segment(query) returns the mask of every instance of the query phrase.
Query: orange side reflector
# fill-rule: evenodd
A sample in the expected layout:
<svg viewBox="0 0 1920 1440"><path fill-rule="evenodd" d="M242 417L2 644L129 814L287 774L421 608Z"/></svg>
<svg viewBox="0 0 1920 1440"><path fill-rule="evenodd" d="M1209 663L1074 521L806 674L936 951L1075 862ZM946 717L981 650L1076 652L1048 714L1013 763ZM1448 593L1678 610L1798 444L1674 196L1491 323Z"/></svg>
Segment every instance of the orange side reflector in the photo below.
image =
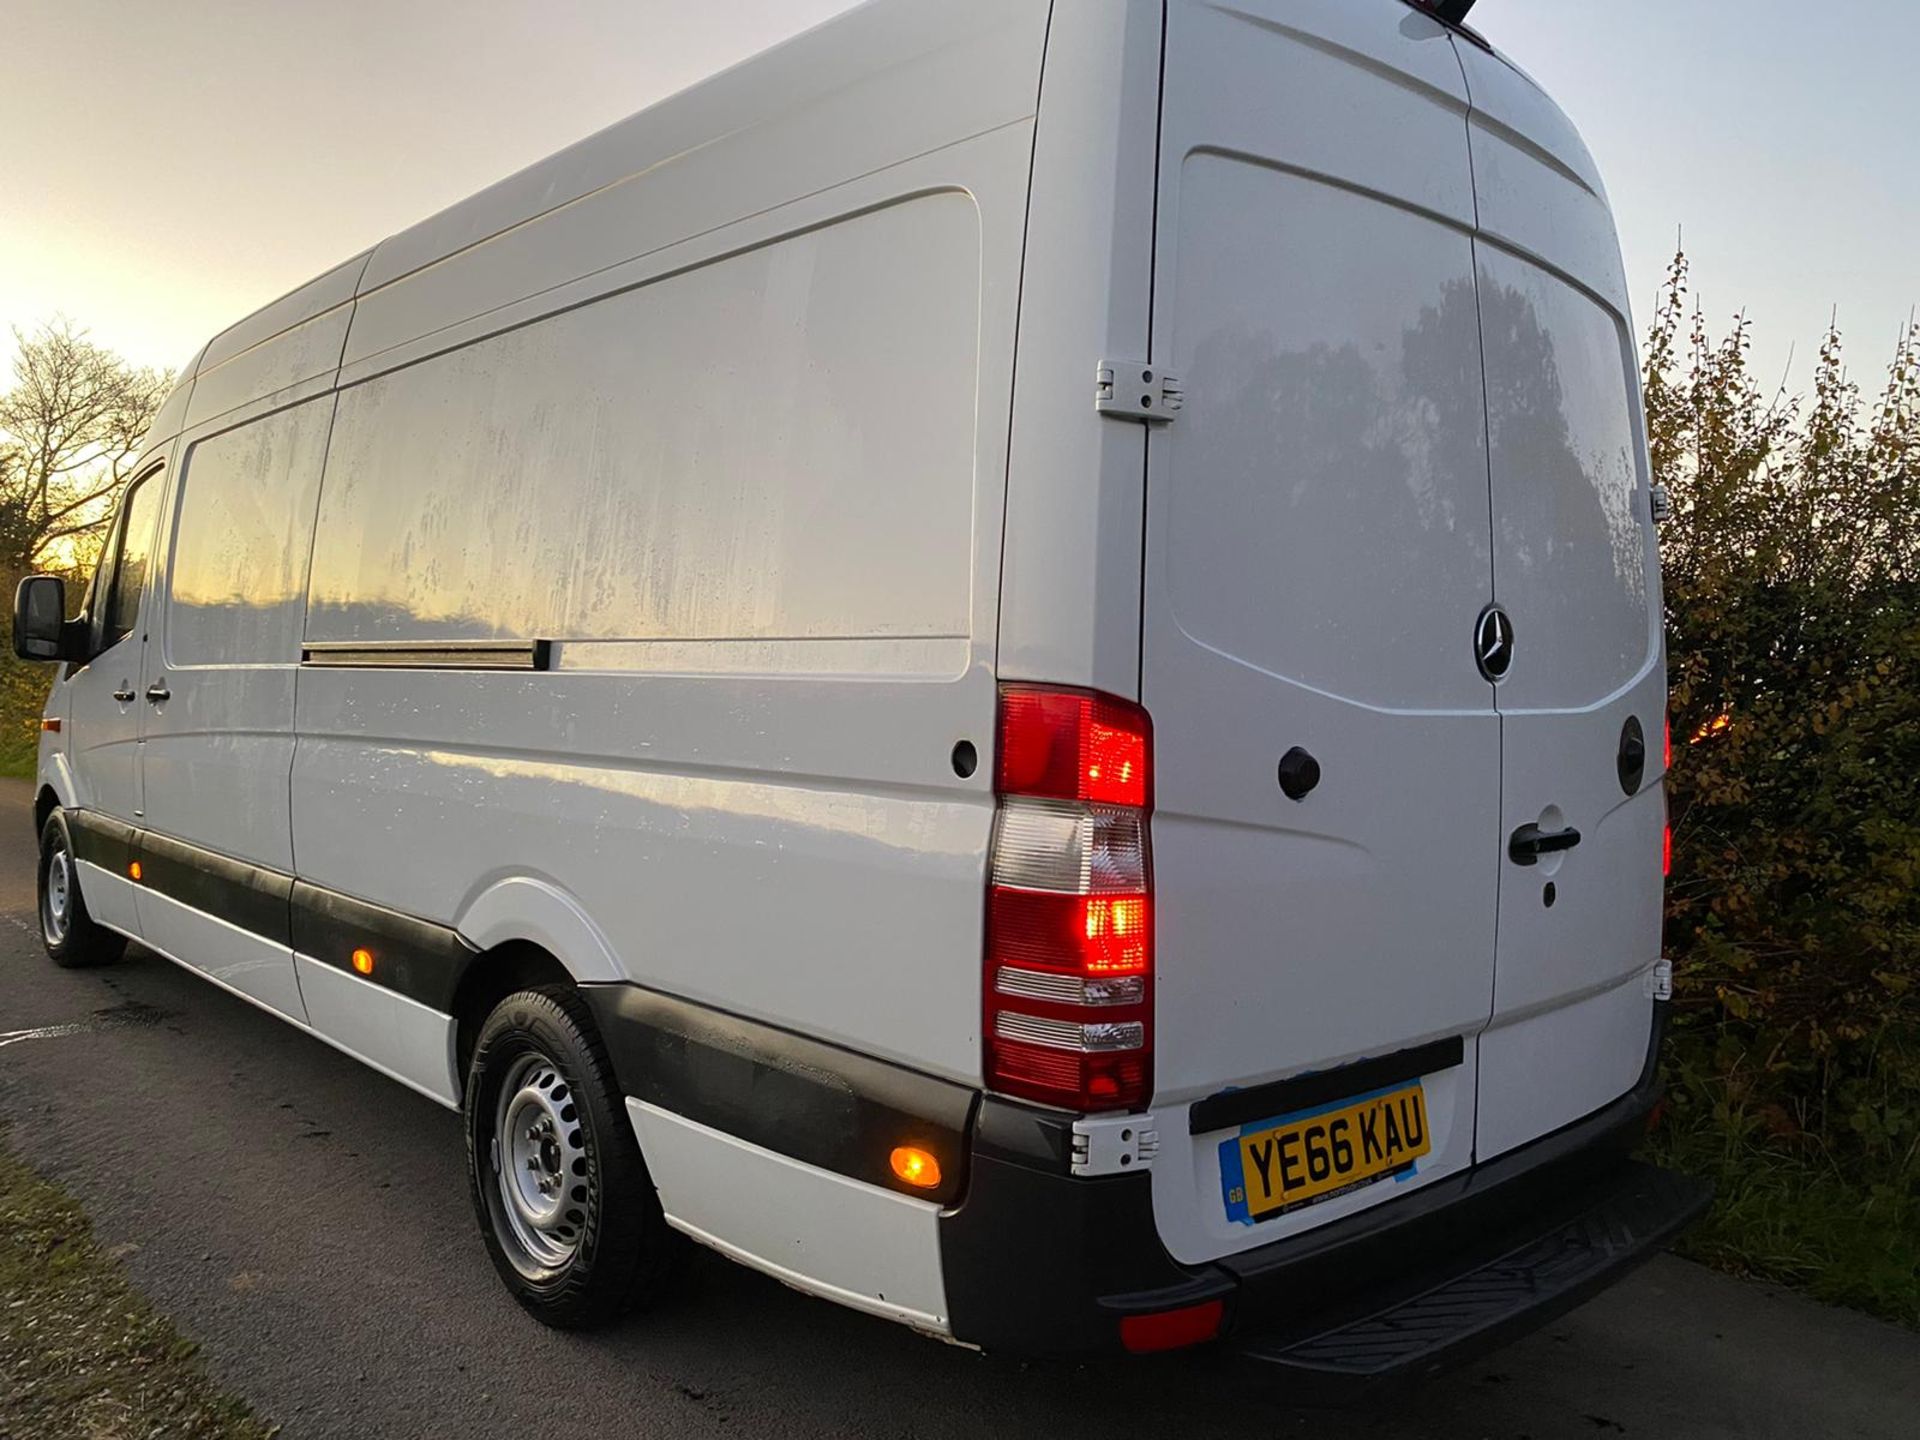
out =
<svg viewBox="0 0 1920 1440"><path fill-rule="evenodd" d="M369 950L362 948L356 948L351 955L351 963L354 970L361 975L370 975L374 967L374 958Z"/></svg>
<svg viewBox="0 0 1920 1440"><path fill-rule="evenodd" d="M62 720L57 717L44 717L39 724L42 731L57 733L62 731Z"/></svg>
<svg viewBox="0 0 1920 1440"><path fill-rule="evenodd" d="M129 866L129 875L132 880L139 881L143 878L143 868L141 862L136 860L131 862Z"/></svg>
<svg viewBox="0 0 1920 1440"><path fill-rule="evenodd" d="M927 1151L913 1146L900 1146L891 1151L890 1161L893 1172L900 1180L917 1188L928 1189L937 1187L941 1180L941 1172L937 1159Z"/></svg>

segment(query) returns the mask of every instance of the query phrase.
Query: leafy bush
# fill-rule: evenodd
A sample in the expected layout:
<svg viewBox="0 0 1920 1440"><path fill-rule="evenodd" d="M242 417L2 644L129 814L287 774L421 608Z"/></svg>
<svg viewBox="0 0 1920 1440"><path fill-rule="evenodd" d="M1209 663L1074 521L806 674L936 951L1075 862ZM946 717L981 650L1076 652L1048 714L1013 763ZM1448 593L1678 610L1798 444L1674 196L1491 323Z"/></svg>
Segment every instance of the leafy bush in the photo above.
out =
<svg viewBox="0 0 1920 1440"><path fill-rule="evenodd" d="M1717 341L1686 307L1687 262L1676 258L1647 344L1646 399L1654 472L1674 495L1674 516L1662 531L1675 759L1668 782L1676 852L1667 910L1669 952L1676 962L1675 1152L1718 1171L1727 1202L1700 1242L1712 1255L1920 1322L1913 1239L1920 1199L1920 725L1920 326L1904 334L1871 407L1845 368L1838 331L1824 337L1809 401L1764 395L1748 369L1748 325L1743 316ZM1861 1277L1834 1290L1822 1277L1865 1265ZM1802 1196L1801 1214L1765 1203L1790 1191ZM1766 1244L1739 1222L1765 1211ZM1832 1206L1808 1198L1836 1187L1848 1200Z"/></svg>

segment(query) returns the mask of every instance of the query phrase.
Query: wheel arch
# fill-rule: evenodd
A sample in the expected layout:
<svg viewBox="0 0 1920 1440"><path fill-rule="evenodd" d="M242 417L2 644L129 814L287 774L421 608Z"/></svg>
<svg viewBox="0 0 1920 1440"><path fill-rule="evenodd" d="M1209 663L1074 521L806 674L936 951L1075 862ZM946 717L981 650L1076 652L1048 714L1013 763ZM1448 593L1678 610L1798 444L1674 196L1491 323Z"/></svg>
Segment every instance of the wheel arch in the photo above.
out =
<svg viewBox="0 0 1920 1440"><path fill-rule="evenodd" d="M506 996L530 987L618 981L627 978L605 937L574 896L549 881L533 876L512 876L489 883L463 909L455 928L463 939L479 952L466 968L456 988L453 1004L453 1090L463 1095L474 1042L490 1011Z"/></svg>
<svg viewBox="0 0 1920 1440"><path fill-rule="evenodd" d="M475 956L462 975L453 998L452 1093L464 1099L468 1070L477 1038L489 1015L503 999L521 990L554 986L573 987L578 980L561 961L539 945L525 940L510 940Z"/></svg>
<svg viewBox="0 0 1920 1440"><path fill-rule="evenodd" d="M34 803L34 829L36 841L45 829L48 819L55 810L62 807L62 801L51 784L43 784L36 795Z"/></svg>

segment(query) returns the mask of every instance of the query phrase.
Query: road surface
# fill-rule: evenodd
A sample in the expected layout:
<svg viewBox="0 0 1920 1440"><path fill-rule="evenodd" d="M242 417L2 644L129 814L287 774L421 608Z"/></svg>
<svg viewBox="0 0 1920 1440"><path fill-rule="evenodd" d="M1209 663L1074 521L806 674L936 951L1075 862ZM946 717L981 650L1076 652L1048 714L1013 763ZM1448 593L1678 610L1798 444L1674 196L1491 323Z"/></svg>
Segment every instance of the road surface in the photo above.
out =
<svg viewBox="0 0 1920 1440"><path fill-rule="evenodd" d="M1245 1362L1203 1355L1085 1367L1017 1364L953 1348L790 1291L770 1280L703 1254L678 1305L594 1336L557 1335L525 1318L494 1278L468 1210L458 1118L140 948L110 970L60 972L41 954L34 917L30 786L0 780L0 1123L17 1153L76 1195L143 1290L201 1344L217 1379L302 1437L549 1437L695 1436L1078 1437L1266 1436L1555 1440L1559 1437L1913 1437L1920 1408L1920 1336L1665 1258L1553 1327L1377 1411L1303 1411Z"/></svg>

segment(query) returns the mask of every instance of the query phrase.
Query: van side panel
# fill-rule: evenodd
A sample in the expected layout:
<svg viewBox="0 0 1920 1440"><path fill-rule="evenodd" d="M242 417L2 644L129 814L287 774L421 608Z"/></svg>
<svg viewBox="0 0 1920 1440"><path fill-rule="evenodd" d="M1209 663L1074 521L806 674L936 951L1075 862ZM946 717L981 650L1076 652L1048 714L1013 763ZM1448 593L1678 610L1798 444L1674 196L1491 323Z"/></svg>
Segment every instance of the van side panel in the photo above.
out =
<svg viewBox="0 0 1920 1440"><path fill-rule="evenodd" d="M1019 259L1045 11L992 6L980 40L914 61L912 95L876 67L848 96L796 112L785 146L845 158L875 134L909 133L927 152L864 175L820 175L816 194L782 205L791 178L759 153L720 146L685 163L736 199L737 221L687 209L678 175L664 176L644 235L622 218L651 174L513 231L540 275L564 276L575 216L594 211L638 256L524 300L475 283L454 329L349 368L324 483L307 643L312 647L543 642L546 672L454 668L423 654L399 670L332 653L301 671L293 801L301 878L435 922L513 939L512 896L556 896L606 943L561 961L601 977L609 954L623 978L957 1080L978 1083L982 865L991 818L994 635ZM443 347L451 333L482 343L405 369L391 362ZM1024 105L1011 104L1009 31L1024 75ZM395 301L410 280L360 301L362 319ZM557 934L547 911L526 917L520 939ZM951 754L964 739L984 761L962 777Z"/></svg>
<svg viewBox="0 0 1920 1440"><path fill-rule="evenodd" d="M191 428L268 397L282 394L289 401L329 388L339 368L353 310L352 297L368 256L364 254L337 267L217 336L198 360L184 422Z"/></svg>
<svg viewBox="0 0 1920 1440"><path fill-rule="evenodd" d="M307 634L310 643L541 638L565 642L567 663L593 663L592 642L963 640L969 632L979 319L980 219L971 196L955 188L900 201L637 287L343 390L321 513Z"/></svg>
<svg viewBox="0 0 1920 1440"><path fill-rule="evenodd" d="M1101 360L1150 357L1155 155L1159 109L1162 4L1055 0L1033 159L1033 180L1022 290L1018 375L1008 486L1006 550L1001 574L1000 677L1087 686L1130 698L1138 695L1141 536L1146 436L1143 427L1106 420L1094 410L1095 374Z"/></svg>

